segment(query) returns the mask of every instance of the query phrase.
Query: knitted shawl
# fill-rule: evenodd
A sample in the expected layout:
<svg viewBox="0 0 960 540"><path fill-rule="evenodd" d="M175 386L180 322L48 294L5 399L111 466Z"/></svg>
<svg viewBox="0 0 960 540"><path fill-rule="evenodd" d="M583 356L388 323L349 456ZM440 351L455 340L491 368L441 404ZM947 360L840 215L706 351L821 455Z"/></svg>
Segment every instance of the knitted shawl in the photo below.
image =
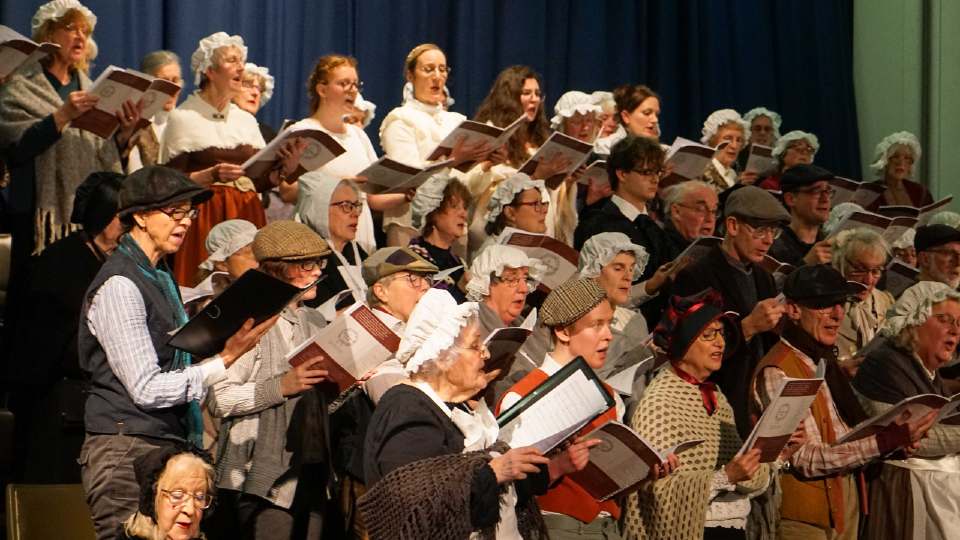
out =
<svg viewBox="0 0 960 540"><path fill-rule="evenodd" d="M490 451L506 452L508 448L502 441L483 451L443 455L413 462L391 471L365 493L359 500L359 508L371 540L465 540L471 537L470 508L471 483L476 471L491 461ZM547 539L547 533L534 498L530 497L528 503L517 507L518 528L524 539ZM495 539L495 526L479 532L479 539ZM507 492L501 485L501 497Z"/></svg>
<svg viewBox="0 0 960 540"><path fill-rule="evenodd" d="M98 171L122 172L119 155L113 140L106 140L88 131L67 127L62 132L59 140L35 158L35 187L36 191L35 228L35 254L40 253L46 246L80 228L69 223L76 189L90 173ZM19 141L28 128L55 112L64 103L47 79L40 64L34 63L19 70L0 90L0 147L6 147ZM78 72L81 89L88 89L92 82L83 72Z"/></svg>
<svg viewBox="0 0 960 540"><path fill-rule="evenodd" d="M742 444L737 431L731 407L722 392L717 391L718 405L714 416L707 415L697 387L680 379L670 367L661 370L644 393L631 420L631 427L654 446L663 449L691 439L704 439L704 443L685 451L680 459L680 467L676 472L645 487L628 497L625 516L625 538L643 538L671 540L702 539L713 476L724 465L732 460ZM763 486L766 481L765 466L752 480L739 484L747 491L753 491Z"/></svg>

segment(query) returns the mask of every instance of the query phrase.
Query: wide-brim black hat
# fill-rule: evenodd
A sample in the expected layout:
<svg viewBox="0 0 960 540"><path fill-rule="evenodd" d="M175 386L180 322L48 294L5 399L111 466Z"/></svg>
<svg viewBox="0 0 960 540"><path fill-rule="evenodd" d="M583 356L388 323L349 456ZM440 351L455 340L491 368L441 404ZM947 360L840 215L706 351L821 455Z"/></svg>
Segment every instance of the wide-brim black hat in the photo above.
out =
<svg viewBox="0 0 960 540"><path fill-rule="evenodd" d="M724 357L729 357L738 345L740 333L737 327L737 313L723 310L721 294L712 289L708 289L698 294L686 297L673 296L662 317L653 332L654 343L665 352L671 361L684 358L691 345L709 325L718 320L723 323L725 340Z"/></svg>
<svg viewBox="0 0 960 540"><path fill-rule="evenodd" d="M161 208L187 201L195 205L205 202L213 195L212 191L202 187L192 181L180 171L165 166L149 166L138 170L128 176L124 182L119 195L119 215L123 216L139 212Z"/></svg>
<svg viewBox="0 0 960 540"><path fill-rule="evenodd" d="M783 293L786 298L798 304L815 309L820 309L859 300L858 295L866 290L866 286L860 283L846 280L840 272L831 266L826 264L819 265L804 265L790 273L784 284Z"/></svg>

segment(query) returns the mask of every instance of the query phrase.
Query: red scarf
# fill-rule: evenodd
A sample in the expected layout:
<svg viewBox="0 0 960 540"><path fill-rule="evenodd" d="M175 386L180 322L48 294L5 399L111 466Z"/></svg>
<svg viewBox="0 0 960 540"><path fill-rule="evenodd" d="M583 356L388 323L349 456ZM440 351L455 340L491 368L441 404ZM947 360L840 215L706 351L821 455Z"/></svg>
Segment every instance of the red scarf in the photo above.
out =
<svg viewBox="0 0 960 540"><path fill-rule="evenodd" d="M697 386L701 394L702 401L708 415L712 416L716 412L717 406L716 386L715 383L708 381L701 382L683 370L675 364L671 364L673 369L678 376L687 383Z"/></svg>

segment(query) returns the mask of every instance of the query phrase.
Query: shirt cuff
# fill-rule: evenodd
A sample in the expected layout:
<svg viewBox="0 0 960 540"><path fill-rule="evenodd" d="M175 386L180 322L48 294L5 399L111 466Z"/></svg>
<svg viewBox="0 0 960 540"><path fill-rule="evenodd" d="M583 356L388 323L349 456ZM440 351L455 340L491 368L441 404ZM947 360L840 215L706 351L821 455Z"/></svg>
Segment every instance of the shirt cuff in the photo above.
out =
<svg viewBox="0 0 960 540"><path fill-rule="evenodd" d="M198 365L202 378L204 386L209 387L219 382L225 378L225 372L226 368L222 357L218 354L204 361Z"/></svg>

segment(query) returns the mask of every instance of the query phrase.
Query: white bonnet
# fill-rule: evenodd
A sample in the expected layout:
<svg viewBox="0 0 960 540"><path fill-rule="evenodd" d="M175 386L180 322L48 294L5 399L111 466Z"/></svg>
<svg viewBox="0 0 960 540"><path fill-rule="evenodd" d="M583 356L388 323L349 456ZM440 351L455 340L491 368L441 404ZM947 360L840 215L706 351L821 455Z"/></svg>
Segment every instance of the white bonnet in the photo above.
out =
<svg viewBox="0 0 960 540"><path fill-rule="evenodd" d="M822 227L823 232L826 236L830 236L836 227L845 219L854 213L865 211L861 205L851 202L846 202L835 205L830 211L828 218Z"/></svg>
<svg viewBox="0 0 960 540"><path fill-rule="evenodd" d="M297 201L295 205L296 214L301 222L309 226L324 239L330 239L329 217L330 213L330 203L334 193L341 184L346 184L359 194L359 190L354 182L345 179L341 180L335 177L315 171L307 177L301 177L298 182L299 186Z"/></svg>
<svg viewBox="0 0 960 540"><path fill-rule="evenodd" d="M223 47L234 46L240 50L242 58L241 60L245 60L247 56L247 48L244 44L243 38L238 35L231 36L224 32L220 31L210 35L200 40L197 48L191 56L191 69L195 75L194 84L199 87L201 82L203 73L213 64L213 57L216 50Z"/></svg>
<svg viewBox="0 0 960 540"><path fill-rule="evenodd" d="M419 230L422 230L425 224L426 216L441 206L446 186L455 179L447 173L442 172L433 175L416 190L416 193L411 203L411 215L412 225Z"/></svg>
<svg viewBox="0 0 960 540"><path fill-rule="evenodd" d="M35 38L36 33L45 22L49 20L56 20L61 18L69 11L73 9L77 10L82 13L89 23L92 34L97 22L97 18L90 9L83 5L77 0L53 0L40 6L35 13L31 20L31 32Z"/></svg>
<svg viewBox="0 0 960 540"><path fill-rule="evenodd" d="M940 224L949 226L955 228L960 229L960 214L952 211L945 211L936 212L925 225L933 225Z"/></svg>
<svg viewBox="0 0 960 540"><path fill-rule="evenodd" d="M578 113L584 115L592 113L599 115L602 114L602 110L591 95L578 91L570 91L565 93L559 98L554 107L555 115L551 119L551 129L559 129L564 119L569 118Z"/></svg>
<svg viewBox="0 0 960 540"><path fill-rule="evenodd" d="M417 373L426 362L437 359L440 353L454 345L461 331L480 310L476 302L468 302L458 305L448 291L440 289L429 289L420 299L412 311L404 329L403 335L395 358L401 363L408 374Z"/></svg>
<svg viewBox="0 0 960 540"><path fill-rule="evenodd" d="M608 91L596 91L591 94L591 98L593 99L594 103L602 108L609 107L616 108L616 102L613 93Z"/></svg>
<svg viewBox="0 0 960 540"><path fill-rule="evenodd" d="M529 278L534 280L539 281L543 274L545 269L540 260L528 257L524 251L512 246L500 244L490 244L479 253L473 261L470 267L470 279L466 287L467 296L470 300L479 301L489 295L489 290L491 275L499 277L506 268L518 268L527 267Z"/></svg>
<svg viewBox="0 0 960 540"><path fill-rule="evenodd" d="M249 62L245 64L245 72L255 74L262 78L264 89L261 95L261 99L260 104L261 108L265 106L272 96L275 85L275 80L273 76L269 74L269 71L267 67L262 67Z"/></svg>
<svg viewBox="0 0 960 540"><path fill-rule="evenodd" d="M649 260L649 255L646 249L642 246L632 243L627 235L617 232L607 232L594 235L586 241L580 251L579 264L579 272L581 277L594 278L599 276L603 267L607 265L621 252L632 252L636 259L635 265L632 274L634 278L642 274Z"/></svg>
<svg viewBox="0 0 960 540"><path fill-rule="evenodd" d="M919 326L925 323L931 314L934 305L948 299L960 300L960 293L943 283L931 281L922 281L905 290L899 298L887 312L886 317L880 328L880 334L890 338L898 335L905 329Z"/></svg>
<svg viewBox="0 0 960 540"><path fill-rule="evenodd" d="M488 213L486 221L490 223L495 222L505 206L509 205L519 193L528 189L536 189L541 193L541 202L549 202L550 198L543 180L533 180L527 174L518 172L508 177L498 184L488 203L487 208Z"/></svg>
<svg viewBox="0 0 960 540"><path fill-rule="evenodd" d="M916 229L911 228L904 231L900 238L891 243L891 249L907 249L915 246Z"/></svg>
<svg viewBox="0 0 960 540"><path fill-rule="evenodd" d="M770 119L772 125L775 138L781 137L780 128L782 124L782 119L781 115L764 107L755 107L743 115L743 120L750 124L751 124L754 119L760 116L765 116Z"/></svg>
<svg viewBox="0 0 960 540"><path fill-rule="evenodd" d="M363 112L364 116L362 122L362 127L366 128L376 116L376 105L372 102L364 99L361 94L358 93L354 102L354 107Z"/></svg>
<svg viewBox="0 0 960 540"><path fill-rule="evenodd" d="M920 159L922 154L920 142L914 134L906 131L900 131L888 135L877 144L875 151L874 163L869 166L876 171L882 171L886 168L887 161L895 146L900 145L908 146L912 150L914 159L914 166Z"/></svg>
<svg viewBox="0 0 960 540"><path fill-rule="evenodd" d="M798 130L793 130L779 138L772 152L772 156L776 159L781 160L786 151L788 145L792 142L801 140L805 140L814 148L814 155L818 151L820 146L818 138L814 134Z"/></svg>
<svg viewBox="0 0 960 540"><path fill-rule="evenodd" d="M705 121L702 130L701 142L708 145L711 138L716 135L720 128L725 125L731 123L736 123L742 128L745 139L750 131L750 125L740 116L738 112L732 109L720 109L710 114Z"/></svg>
<svg viewBox="0 0 960 540"><path fill-rule="evenodd" d="M257 227L249 221L241 219L231 219L219 223L210 230L205 241L205 247L210 256L200 264L200 268L213 271L215 262L220 262L225 260L243 247L252 243L257 232Z"/></svg>

